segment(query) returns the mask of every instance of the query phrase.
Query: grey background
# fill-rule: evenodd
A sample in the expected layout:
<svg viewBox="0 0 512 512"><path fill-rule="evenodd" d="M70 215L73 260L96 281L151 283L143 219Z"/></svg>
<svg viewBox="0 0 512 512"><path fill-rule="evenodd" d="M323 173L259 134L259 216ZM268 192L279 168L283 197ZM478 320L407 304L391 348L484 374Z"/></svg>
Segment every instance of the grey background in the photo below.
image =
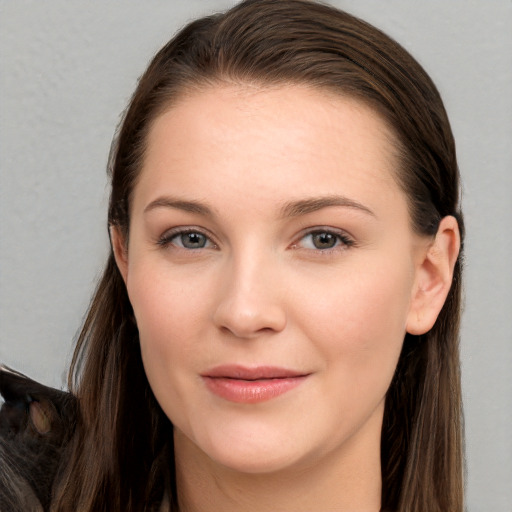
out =
<svg viewBox="0 0 512 512"><path fill-rule="evenodd" d="M80 2L67 0L28 1L0 0L0 361L50 385L63 387L74 340L107 252L105 164L113 131L139 76L152 54L185 22L198 15L230 6L230 0ZM406 46L426 68L442 92L455 134L464 184L464 207L467 221L465 307L462 336L462 355L467 445L467 503L469 512L512 511L512 268L512 28L512 0L463 0L414 2L410 0L340 0L331 2L379 26Z"/></svg>

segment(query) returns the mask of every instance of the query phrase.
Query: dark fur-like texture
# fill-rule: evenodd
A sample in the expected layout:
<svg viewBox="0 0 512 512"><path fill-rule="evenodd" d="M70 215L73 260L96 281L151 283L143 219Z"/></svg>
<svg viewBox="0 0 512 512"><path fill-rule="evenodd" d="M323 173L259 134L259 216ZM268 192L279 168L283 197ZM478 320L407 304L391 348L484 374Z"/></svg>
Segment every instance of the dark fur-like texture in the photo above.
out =
<svg viewBox="0 0 512 512"><path fill-rule="evenodd" d="M58 470L62 453L74 430L77 412L76 399L69 393L51 388L38 383L21 374L0 365L0 393L4 400L0 413L0 512L45 512L49 510L53 483Z"/></svg>

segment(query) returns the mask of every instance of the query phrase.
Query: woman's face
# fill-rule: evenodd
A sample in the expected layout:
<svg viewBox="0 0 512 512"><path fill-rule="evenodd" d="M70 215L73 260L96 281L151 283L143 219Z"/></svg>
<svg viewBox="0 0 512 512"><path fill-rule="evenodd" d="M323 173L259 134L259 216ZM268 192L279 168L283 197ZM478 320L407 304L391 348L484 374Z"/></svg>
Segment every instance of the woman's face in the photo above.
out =
<svg viewBox="0 0 512 512"><path fill-rule="evenodd" d="M268 472L290 467L304 467L332 456L356 459L378 451L385 394L392 378L412 313L417 277L426 242L412 232L405 195L394 180L396 165L390 132L375 112L357 101L302 87L259 88L218 86L186 96L156 120L150 132L144 165L134 191L127 253L118 257L138 326L144 367L157 400L174 425L176 449L244 472Z"/></svg>

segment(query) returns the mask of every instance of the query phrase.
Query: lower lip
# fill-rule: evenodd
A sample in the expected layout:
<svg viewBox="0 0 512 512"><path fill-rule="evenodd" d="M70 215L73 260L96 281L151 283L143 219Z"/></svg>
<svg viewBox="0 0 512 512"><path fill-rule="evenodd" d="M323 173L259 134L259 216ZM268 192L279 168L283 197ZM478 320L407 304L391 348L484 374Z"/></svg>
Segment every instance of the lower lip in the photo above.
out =
<svg viewBox="0 0 512 512"><path fill-rule="evenodd" d="M207 387L211 392L218 396L231 402L251 404L258 403L270 400L287 392L298 386L304 381L307 375L294 377L254 380L246 380L218 377L203 377Z"/></svg>

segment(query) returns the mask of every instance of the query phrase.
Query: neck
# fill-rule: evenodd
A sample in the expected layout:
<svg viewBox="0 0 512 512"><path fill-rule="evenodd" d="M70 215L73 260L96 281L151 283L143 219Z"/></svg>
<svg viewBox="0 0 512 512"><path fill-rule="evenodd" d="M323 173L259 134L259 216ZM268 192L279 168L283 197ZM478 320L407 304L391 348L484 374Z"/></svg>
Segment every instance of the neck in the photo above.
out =
<svg viewBox="0 0 512 512"><path fill-rule="evenodd" d="M218 464L206 455L193 443L180 432L175 432L176 477L180 512L260 512L267 509L276 512L323 512L328 511L379 512L381 496L380 435L374 435L370 442L361 443L354 439L345 444L340 450L306 463L297 464L290 468L270 473L243 473Z"/></svg>

